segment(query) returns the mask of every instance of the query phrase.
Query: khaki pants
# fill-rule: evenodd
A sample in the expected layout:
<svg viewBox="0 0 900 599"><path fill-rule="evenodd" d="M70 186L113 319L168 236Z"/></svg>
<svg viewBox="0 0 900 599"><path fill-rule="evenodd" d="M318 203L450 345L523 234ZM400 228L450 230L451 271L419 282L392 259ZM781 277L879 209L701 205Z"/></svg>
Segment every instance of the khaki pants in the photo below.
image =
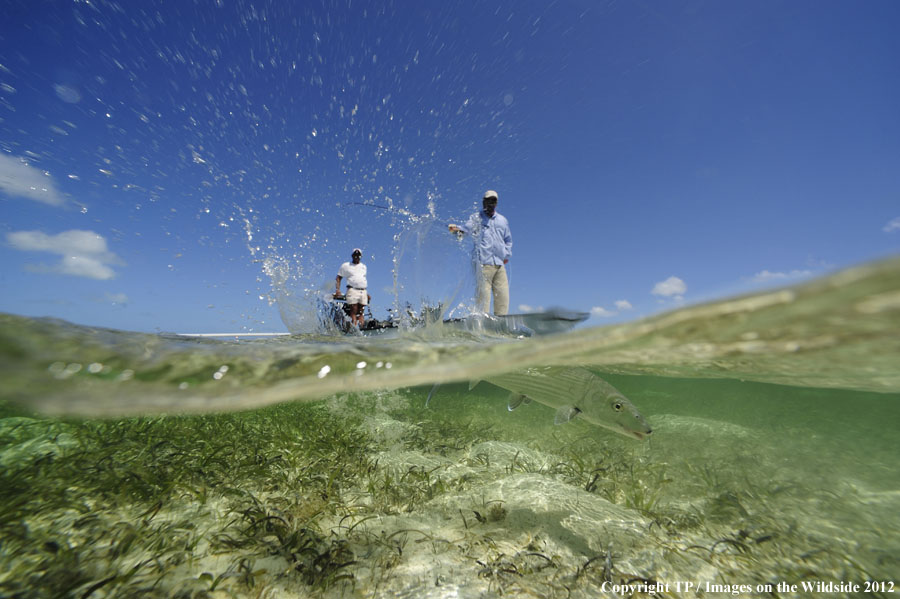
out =
<svg viewBox="0 0 900 599"><path fill-rule="evenodd" d="M509 300L509 290L506 270L503 265L481 265L481 271L476 278L476 306L481 312L488 313L490 306L490 294L493 292L494 314L499 316L508 314Z"/></svg>

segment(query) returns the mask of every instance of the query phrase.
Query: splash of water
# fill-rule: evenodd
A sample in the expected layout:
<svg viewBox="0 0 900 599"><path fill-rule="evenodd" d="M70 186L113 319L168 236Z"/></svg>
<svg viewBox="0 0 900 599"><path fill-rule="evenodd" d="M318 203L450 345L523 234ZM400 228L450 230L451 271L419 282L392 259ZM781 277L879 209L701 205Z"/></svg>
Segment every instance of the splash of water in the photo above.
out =
<svg viewBox="0 0 900 599"><path fill-rule="evenodd" d="M420 320L427 310L433 319L468 314L471 310L471 298L474 287L471 268L470 246L447 232L445 223L437 214L436 198L429 193L425 214L418 214L410 209L396 206L391 198L386 198L385 204L355 204L348 207L352 219L368 218L370 236L391 234L389 302L382 302L401 325ZM248 219L244 219L247 248L254 260L261 265L261 272L270 289L266 297L271 304L277 304L281 318L288 330L295 334L331 332L331 321L322 317L322 303L330 301L333 285L327 265L319 259L331 258L331 253L315 245L315 235L308 239L298 251L292 251L273 239L266 247L254 244L256 226ZM334 257L330 270L335 270L340 260Z"/></svg>
<svg viewBox="0 0 900 599"><path fill-rule="evenodd" d="M463 315L471 312L471 298L474 287L468 246L447 232L444 223L432 213L413 219L396 235L393 259L394 289L394 309L403 316L419 317L427 310L437 310L439 318Z"/></svg>

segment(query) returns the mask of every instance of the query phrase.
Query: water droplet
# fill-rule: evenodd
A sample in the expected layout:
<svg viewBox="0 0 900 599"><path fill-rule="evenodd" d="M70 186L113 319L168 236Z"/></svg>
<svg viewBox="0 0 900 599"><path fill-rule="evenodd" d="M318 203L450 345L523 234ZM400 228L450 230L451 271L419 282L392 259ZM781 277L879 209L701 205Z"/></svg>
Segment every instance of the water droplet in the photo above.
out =
<svg viewBox="0 0 900 599"><path fill-rule="evenodd" d="M82 369L82 365L78 363L69 363L63 372L66 376L70 376L81 371Z"/></svg>
<svg viewBox="0 0 900 599"><path fill-rule="evenodd" d="M78 103L81 99L81 93L76 88L66 85L57 84L53 86L56 94L62 101L69 103Z"/></svg>

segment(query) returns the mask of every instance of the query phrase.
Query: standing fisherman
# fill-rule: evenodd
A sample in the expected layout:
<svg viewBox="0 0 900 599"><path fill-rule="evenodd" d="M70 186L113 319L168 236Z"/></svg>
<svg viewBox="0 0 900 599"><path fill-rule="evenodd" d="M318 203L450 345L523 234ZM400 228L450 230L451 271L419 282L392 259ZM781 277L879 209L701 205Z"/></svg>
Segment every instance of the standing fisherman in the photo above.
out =
<svg viewBox="0 0 900 599"><path fill-rule="evenodd" d="M472 214L464 226L452 224L448 226L450 232L459 232L472 234L474 243L474 252L473 259L476 269L476 304L481 313L489 313L492 291L494 304L494 315L501 316L507 314L509 305L509 290L507 273L505 266L511 257L512 237L507 219L496 211L499 196L495 190L487 190L483 197L483 208L481 212Z"/></svg>
<svg viewBox="0 0 900 599"><path fill-rule="evenodd" d="M361 330L364 326L364 310L371 297L367 292L367 282L366 278L367 268L361 261L362 252L358 247L352 250L352 262L346 262L342 264L336 277L336 285L335 298L341 298L340 286L343 278L347 278L347 291L345 299L350 311L350 323L351 327L355 325Z"/></svg>

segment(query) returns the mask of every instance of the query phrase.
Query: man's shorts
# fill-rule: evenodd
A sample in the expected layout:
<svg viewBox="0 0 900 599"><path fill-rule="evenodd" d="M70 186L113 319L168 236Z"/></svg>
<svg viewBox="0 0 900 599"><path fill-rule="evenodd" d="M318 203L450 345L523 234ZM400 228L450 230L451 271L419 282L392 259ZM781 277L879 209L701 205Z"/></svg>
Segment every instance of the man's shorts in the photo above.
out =
<svg viewBox="0 0 900 599"><path fill-rule="evenodd" d="M367 305L367 293L365 289L349 288L348 289L345 297L347 304L352 305L356 304Z"/></svg>

